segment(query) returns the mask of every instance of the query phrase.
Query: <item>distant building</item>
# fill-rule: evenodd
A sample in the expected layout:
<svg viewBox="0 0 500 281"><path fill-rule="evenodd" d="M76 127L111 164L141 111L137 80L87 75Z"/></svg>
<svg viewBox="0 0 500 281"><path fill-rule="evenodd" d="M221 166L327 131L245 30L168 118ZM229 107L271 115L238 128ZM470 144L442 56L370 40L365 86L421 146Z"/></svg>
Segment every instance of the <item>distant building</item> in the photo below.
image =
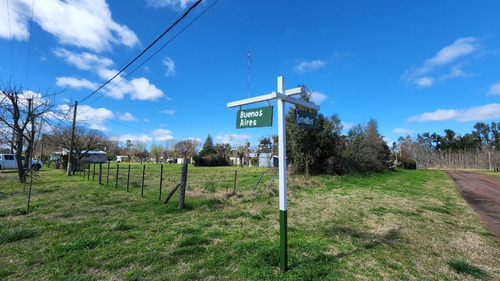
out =
<svg viewBox="0 0 500 281"><path fill-rule="evenodd" d="M277 167L277 166L274 160L275 157L272 152L260 152L258 156L258 167L269 167L269 168L273 167ZM250 153L249 156L250 160L251 159L257 158L257 153ZM249 166L252 167L252 161L250 161Z"/></svg>

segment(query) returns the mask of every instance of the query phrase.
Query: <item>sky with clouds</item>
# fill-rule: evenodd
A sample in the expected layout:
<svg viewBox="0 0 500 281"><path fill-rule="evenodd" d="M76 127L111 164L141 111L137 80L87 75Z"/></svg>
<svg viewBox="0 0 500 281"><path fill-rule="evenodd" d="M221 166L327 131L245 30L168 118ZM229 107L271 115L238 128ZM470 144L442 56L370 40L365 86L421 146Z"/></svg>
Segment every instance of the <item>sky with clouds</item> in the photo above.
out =
<svg viewBox="0 0 500 281"><path fill-rule="evenodd" d="M205 0L139 59L100 90L88 97L150 44L193 4L193 0L139 0L135 1L99 0L7 0L0 3L0 83L13 83L33 92L60 92L54 100L59 110L69 110L71 102L81 101L77 120L122 142L127 140L160 143L191 138L204 140L210 133L216 142L229 142L234 145L249 141L255 145L259 138L277 133L276 115L272 127L255 129L236 129L236 109L228 109L226 103L276 91L277 77L284 76L286 89L306 85L312 92L312 100L321 107L320 112L328 116L338 114L345 127L366 123L372 118L378 121L380 131L389 143L401 136L429 132L443 133L444 129L452 129L459 134L469 133L476 122L500 122L500 22L498 18L500 2L496 1L404 1L255 1ZM245 108L264 106L268 103L260 103Z"/></svg>

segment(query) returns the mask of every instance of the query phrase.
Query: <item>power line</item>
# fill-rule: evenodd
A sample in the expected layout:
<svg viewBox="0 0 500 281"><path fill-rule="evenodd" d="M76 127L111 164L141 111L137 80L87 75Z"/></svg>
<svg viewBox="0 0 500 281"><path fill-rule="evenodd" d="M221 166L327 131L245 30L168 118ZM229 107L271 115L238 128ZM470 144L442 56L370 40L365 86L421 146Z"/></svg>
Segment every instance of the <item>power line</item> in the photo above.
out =
<svg viewBox="0 0 500 281"><path fill-rule="evenodd" d="M156 39L137 56L111 78L109 79L97 89L82 100L79 102L81 103L96 93L109 83L115 78L128 68L128 67L138 59L148 50L154 45L167 33L184 18L200 3L203 1L199 0L191 6L187 11L168 28Z"/></svg>
<svg viewBox="0 0 500 281"><path fill-rule="evenodd" d="M128 74L115 84L89 103L87 104L89 105L93 103L110 91L115 87L126 79L136 71L140 68L165 47L169 44L190 26L206 12L218 2L220 0L216 0L201 13L196 17L177 33L169 40L140 64L135 68Z"/></svg>
<svg viewBox="0 0 500 281"><path fill-rule="evenodd" d="M26 70L25 85L27 85L28 79L29 64L30 58L30 54L31 40L32 36L31 36L33 24L34 10L34 6L35 0L33 0L32 3L32 9L30 25L29 35L28 48L27 59Z"/></svg>
<svg viewBox="0 0 500 281"><path fill-rule="evenodd" d="M12 72L12 76L11 76L14 80L14 85L15 83L15 74L14 61L13 46L12 39L12 35L10 21L9 1L7 0L6 1L7 8L8 22L9 34L10 48L11 54Z"/></svg>

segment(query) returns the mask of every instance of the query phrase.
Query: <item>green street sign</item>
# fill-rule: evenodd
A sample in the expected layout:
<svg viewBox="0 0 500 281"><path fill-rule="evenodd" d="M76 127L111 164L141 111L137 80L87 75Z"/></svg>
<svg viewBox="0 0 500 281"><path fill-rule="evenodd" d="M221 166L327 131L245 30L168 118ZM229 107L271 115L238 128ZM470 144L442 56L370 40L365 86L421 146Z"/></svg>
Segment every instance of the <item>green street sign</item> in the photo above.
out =
<svg viewBox="0 0 500 281"><path fill-rule="evenodd" d="M244 128L263 127L267 127L272 126L272 122L273 108L272 106L268 106L264 107L242 110L237 111L236 129Z"/></svg>
<svg viewBox="0 0 500 281"><path fill-rule="evenodd" d="M315 127L316 113L314 113L297 109L296 112L296 121L297 127L303 128L314 129Z"/></svg>

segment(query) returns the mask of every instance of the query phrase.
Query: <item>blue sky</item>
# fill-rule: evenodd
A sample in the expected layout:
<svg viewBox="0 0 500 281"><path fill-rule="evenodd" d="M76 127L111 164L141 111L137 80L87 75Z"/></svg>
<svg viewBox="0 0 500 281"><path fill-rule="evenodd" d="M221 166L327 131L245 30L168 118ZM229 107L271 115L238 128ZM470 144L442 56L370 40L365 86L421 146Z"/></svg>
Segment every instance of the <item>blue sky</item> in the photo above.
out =
<svg viewBox="0 0 500 281"><path fill-rule="evenodd" d="M204 14L142 66L132 73L144 59L134 64L102 91L83 101L79 107L79 119L121 141L128 140L161 144L171 139L180 140L191 137L203 140L210 133L216 142L242 143L248 139L254 146L260 137L277 133L277 121L271 128L253 129L235 129L236 109L226 108L227 103L248 97L247 81L248 47L251 54L250 79L250 97L276 91L277 77L284 76L286 89L302 84L313 90L313 97L324 115L338 114L347 129L354 124L366 123L372 118L378 121L380 132L388 142L396 141L399 136L427 132L443 133L443 129L452 129L459 134L469 133L476 122L500 122L500 1L241 1L221 0L210 7L216 0L206 0L146 54L145 59L172 38L205 10ZM0 81L5 84L12 82L34 92L61 92L54 101L63 110L72 101L84 99L146 47L194 2L189 0L136 0L124 1L84 0L6 0L0 2ZM262 103L246 108L266 105Z"/></svg>

